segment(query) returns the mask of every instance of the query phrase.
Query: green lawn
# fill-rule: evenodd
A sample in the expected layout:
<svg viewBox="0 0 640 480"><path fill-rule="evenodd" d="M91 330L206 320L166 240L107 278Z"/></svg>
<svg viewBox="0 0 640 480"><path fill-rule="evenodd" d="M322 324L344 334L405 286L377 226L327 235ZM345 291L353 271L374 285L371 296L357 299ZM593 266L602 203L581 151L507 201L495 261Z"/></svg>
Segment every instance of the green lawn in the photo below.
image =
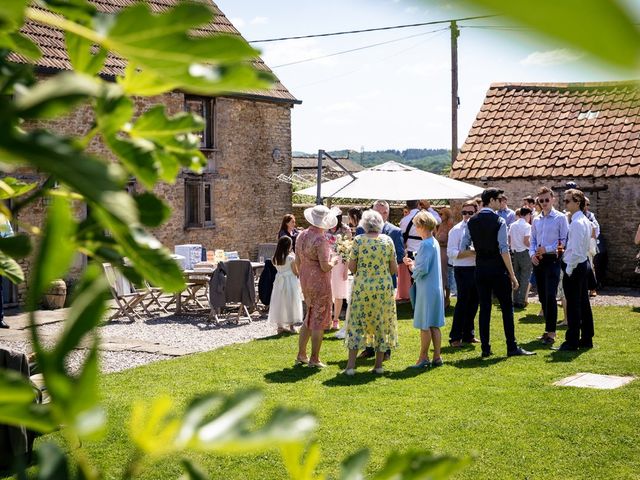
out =
<svg viewBox="0 0 640 480"><path fill-rule="evenodd" d="M317 434L322 450L321 470L335 477L340 459L364 446L372 448L372 465L378 467L392 449L420 448L453 455L476 454L475 462L455 477L465 479L617 479L640 478L640 380L614 391L553 387L552 382L577 372L640 375L640 312L629 307L594 307L596 326L595 349L577 354L553 352L534 341L544 327L535 315L538 305L516 314L516 333L521 345L539 353L533 358L507 358L499 313L494 306L492 341L495 356L481 361L479 346L461 350L444 349L445 367L419 372L405 368L416 361L419 334L412 328L409 310L406 305L399 309L400 346L386 366L388 373L381 378L367 372L373 362L360 363L355 378L338 375L345 364L346 352L342 343L327 336L321 358L330 365L323 371L293 366L297 337L275 337L155 364L103 377L103 393L109 416L109 429L104 439L84 446L104 470L106 478L119 477L130 452L127 442L127 421L132 400L168 393L182 404L194 395L211 390L228 391L258 385L267 395L266 411L279 403L314 410L321 423ZM286 477L277 452L250 457L193 456L213 478L273 479ZM164 459L143 473L143 478L163 479L177 478L182 474L176 459ZM449 313L443 337L447 336L451 319Z"/></svg>

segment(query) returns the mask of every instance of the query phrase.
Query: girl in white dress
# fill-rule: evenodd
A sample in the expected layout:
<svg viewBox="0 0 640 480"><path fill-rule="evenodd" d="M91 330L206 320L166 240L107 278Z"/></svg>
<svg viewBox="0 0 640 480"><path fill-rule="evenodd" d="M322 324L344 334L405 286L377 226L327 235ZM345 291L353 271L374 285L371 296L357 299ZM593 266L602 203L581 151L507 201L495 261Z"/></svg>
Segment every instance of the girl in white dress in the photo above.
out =
<svg viewBox="0 0 640 480"><path fill-rule="evenodd" d="M278 241L275 253L272 260L277 272L273 287L269 309L268 320L276 325L279 333L285 332L296 333L294 325L303 321L301 289L300 282L298 278L298 271L294 261L296 256L291 252L292 246L292 242L289 237L283 236Z"/></svg>

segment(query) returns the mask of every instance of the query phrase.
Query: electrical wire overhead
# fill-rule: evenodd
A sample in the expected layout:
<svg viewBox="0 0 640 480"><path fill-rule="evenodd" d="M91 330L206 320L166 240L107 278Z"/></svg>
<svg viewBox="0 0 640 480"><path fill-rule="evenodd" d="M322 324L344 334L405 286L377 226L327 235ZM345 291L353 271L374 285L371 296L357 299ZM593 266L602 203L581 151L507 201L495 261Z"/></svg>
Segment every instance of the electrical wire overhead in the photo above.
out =
<svg viewBox="0 0 640 480"><path fill-rule="evenodd" d="M475 16L425 22L420 23L399 25L356 30L332 32L328 33L315 34L267 39L253 40L247 43L263 43L280 41L313 38L334 36L364 33L371 32L415 27L431 25L448 24L454 21L458 22L472 20L497 17L499 15L484 15L480 16Z"/></svg>

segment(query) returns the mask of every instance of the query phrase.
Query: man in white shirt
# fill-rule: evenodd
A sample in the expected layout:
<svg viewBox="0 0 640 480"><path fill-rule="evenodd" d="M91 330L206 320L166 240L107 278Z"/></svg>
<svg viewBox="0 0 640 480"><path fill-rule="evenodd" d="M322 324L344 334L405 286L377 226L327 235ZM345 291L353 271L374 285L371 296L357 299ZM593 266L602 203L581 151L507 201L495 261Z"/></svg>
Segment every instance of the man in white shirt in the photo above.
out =
<svg viewBox="0 0 640 480"><path fill-rule="evenodd" d="M563 351L571 351L592 348L592 338L594 334L593 318L588 293L588 257L592 228L592 224L583 213L586 203L584 193L576 189L568 189L564 195L565 208L571 215L567 244L562 260L562 267L564 272L563 287L567 303L567 319L568 327L565 340L557 350Z"/></svg>
<svg viewBox="0 0 640 480"><path fill-rule="evenodd" d="M410 258L413 258L413 254L417 252L422 239L418 234L415 225L413 225L413 219L418 212L424 209L433 215L438 225L441 223L441 218L427 200L411 200L406 202L406 205L410 212L402 218L399 223L399 227L402 232L405 245L405 250Z"/></svg>
<svg viewBox="0 0 640 480"><path fill-rule="evenodd" d="M449 232L447 247L447 254L454 267L454 275L457 287L457 300L454 312L449 338L449 342L452 347L462 347L463 343L480 343L475 337L474 328L474 322L478 309L479 304L478 293L475 280L475 250L461 250L460 246L468 221L477 211L477 205L475 201L467 201L462 208L462 221L455 225Z"/></svg>
<svg viewBox="0 0 640 480"><path fill-rule="evenodd" d="M531 231L530 219L531 215L531 210L526 207L521 207L515 211L517 220L509 226L509 240L513 269L519 284L519 288L513 292L513 302L514 308L525 308L527 303L527 294L529 281L533 267L529 254Z"/></svg>

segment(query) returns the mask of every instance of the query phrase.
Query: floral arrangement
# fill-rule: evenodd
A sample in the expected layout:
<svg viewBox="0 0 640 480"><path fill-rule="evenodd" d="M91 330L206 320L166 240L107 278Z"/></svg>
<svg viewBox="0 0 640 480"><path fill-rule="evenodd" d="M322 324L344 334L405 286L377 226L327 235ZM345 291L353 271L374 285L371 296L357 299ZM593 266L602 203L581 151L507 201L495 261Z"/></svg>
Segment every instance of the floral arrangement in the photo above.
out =
<svg viewBox="0 0 640 480"><path fill-rule="evenodd" d="M353 240L343 235L337 235L335 243L335 250L337 254L341 257L343 262L347 262L351 256L353 244Z"/></svg>

